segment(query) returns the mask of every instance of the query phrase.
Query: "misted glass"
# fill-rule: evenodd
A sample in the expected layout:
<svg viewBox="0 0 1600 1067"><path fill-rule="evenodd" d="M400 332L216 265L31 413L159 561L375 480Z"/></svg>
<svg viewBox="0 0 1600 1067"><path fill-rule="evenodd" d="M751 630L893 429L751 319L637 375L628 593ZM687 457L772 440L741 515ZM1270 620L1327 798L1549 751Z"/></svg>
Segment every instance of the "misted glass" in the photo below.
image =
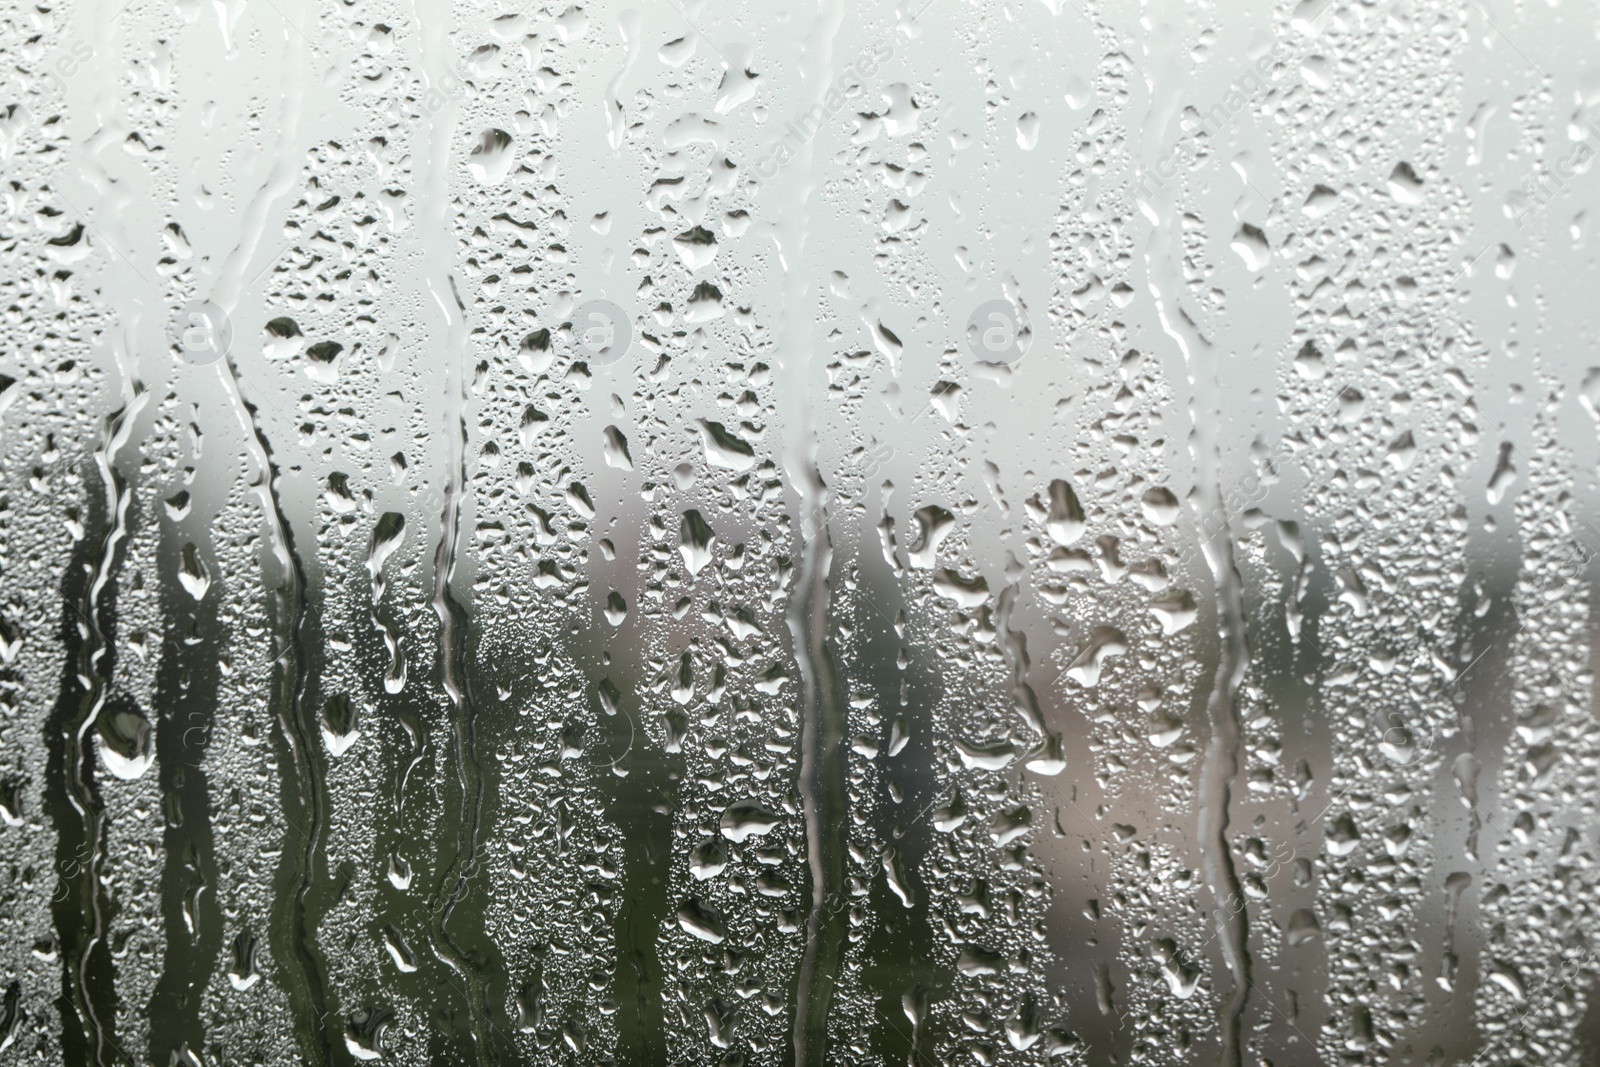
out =
<svg viewBox="0 0 1600 1067"><path fill-rule="evenodd" d="M1090 0L460 0L0 0L0 1063L206 1067L303 1064L936 1065L1600 1065L1600 721L1595 692L1600 394L1594 224L1600 201L1600 10L1593 2L1295 0L1268 5Z"/></svg>

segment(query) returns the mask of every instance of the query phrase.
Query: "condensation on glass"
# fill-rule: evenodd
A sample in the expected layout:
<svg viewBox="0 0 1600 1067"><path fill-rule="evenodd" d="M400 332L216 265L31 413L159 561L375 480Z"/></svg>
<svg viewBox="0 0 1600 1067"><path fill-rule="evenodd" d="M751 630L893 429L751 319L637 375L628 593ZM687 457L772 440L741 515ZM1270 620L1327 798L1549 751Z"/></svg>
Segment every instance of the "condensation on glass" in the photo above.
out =
<svg viewBox="0 0 1600 1067"><path fill-rule="evenodd" d="M449 1064L1583 1064L1600 1054L1595 578L1600 577L1600 356L1594 352L1600 13L1591 5L1309 1L1268 6L1051 0L757 3L5 0L0 23L0 1063L116 1065Z"/></svg>

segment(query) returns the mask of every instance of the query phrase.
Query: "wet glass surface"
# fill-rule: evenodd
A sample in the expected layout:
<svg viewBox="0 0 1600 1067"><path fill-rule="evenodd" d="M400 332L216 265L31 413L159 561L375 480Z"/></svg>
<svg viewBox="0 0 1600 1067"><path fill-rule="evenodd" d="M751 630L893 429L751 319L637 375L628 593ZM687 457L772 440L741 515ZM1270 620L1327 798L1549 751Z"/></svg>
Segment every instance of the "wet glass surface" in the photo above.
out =
<svg viewBox="0 0 1600 1067"><path fill-rule="evenodd" d="M1595 579L1600 578L1600 354L1594 349L1600 12L1593 4L1293 2L1269 7L1062 0L722 3L95 0L0 4L0 1062L62 1064L546 1064L1579 1065L1600 1063Z"/></svg>

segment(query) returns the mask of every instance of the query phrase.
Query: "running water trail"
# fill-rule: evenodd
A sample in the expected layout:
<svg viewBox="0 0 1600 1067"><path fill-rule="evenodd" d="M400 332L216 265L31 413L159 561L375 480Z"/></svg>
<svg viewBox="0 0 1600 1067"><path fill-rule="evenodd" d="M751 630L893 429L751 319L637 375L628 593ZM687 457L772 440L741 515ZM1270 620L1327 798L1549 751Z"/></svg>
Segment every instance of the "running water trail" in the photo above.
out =
<svg viewBox="0 0 1600 1067"><path fill-rule="evenodd" d="M461 555L461 502L467 490L466 453L468 429L466 423L467 382L462 361L468 358L466 313L450 268L457 241L453 228L450 162L462 105L448 90L449 39L444 25L413 8L421 34L425 81L445 94L428 125L427 165L421 184L420 236L432 244L441 265L427 274L424 284L443 317L444 481L439 536L434 555L432 608L439 619L439 674L451 706L451 765L459 796L453 858L441 871L440 899L429 938L431 951L465 983L470 1037L480 1062L499 1063L504 1051L495 1041L494 1019L504 1014L504 1005L489 1002L490 978L504 979L502 960L484 931L476 931L481 952L468 954L448 928L478 871L485 800L484 774L477 742L477 706L467 674L470 610L453 588Z"/></svg>
<svg viewBox="0 0 1600 1067"><path fill-rule="evenodd" d="M621 13L618 18L618 29L625 48L625 59L606 89L606 110L608 143L613 151L620 149L626 136L626 118L621 96L624 85L636 67L642 50L641 19L637 11L630 9Z"/></svg>
<svg viewBox="0 0 1600 1067"><path fill-rule="evenodd" d="M258 408L243 396L237 365L230 354L222 361L224 385L238 415L257 474L251 486L261 503L268 545L277 568L279 585L265 584L275 612L277 652L274 658L271 704L288 761L282 788L285 820L289 829L277 878L294 892L277 894L270 922L272 953L291 975L284 991L290 999L302 1052L310 1062L342 1062L343 1043L331 1041L327 1025L329 1002L324 962L315 934L321 916L312 912L310 894L323 879L326 862L321 842L327 815L326 782L306 713L310 650L303 631L308 616L304 570L280 493L281 477Z"/></svg>
<svg viewBox="0 0 1600 1067"><path fill-rule="evenodd" d="M128 1059L114 1039L115 996L98 997L92 982L96 950L106 946L108 918L115 904L106 891L105 872L109 820L94 772L94 733L110 687L114 648L101 626L114 627L105 595L119 562L119 547L127 538L132 492L116 469L118 451L127 443L144 396L133 403L107 416L94 457L105 490L103 533L96 554L83 562L86 579L75 604L68 596L79 638L74 685L62 690L63 706L73 688L81 691L70 720L65 723L64 793L79 821L76 850L60 864L69 899L75 895L79 928L63 921L67 913L59 908L56 918L63 945L62 957L67 998L92 1043L96 1067L106 1065L108 1045L122 1059ZM109 970L109 958L97 961ZM66 852L65 833L59 849Z"/></svg>
<svg viewBox="0 0 1600 1067"><path fill-rule="evenodd" d="M1190 387L1191 449L1196 465L1197 502L1204 515L1221 516L1222 533L1203 542L1203 551L1213 581L1219 645L1206 704L1210 730L1199 771L1197 829L1202 875L1213 902L1217 941L1232 983L1219 1008L1219 1067L1242 1067L1241 1020L1250 989L1251 963L1248 950L1248 914L1227 836L1232 792L1240 771L1242 738L1236 700L1248 659L1242 598L1228 519L1223 509L1216 424L1221 401L1212 345L1176 299L1182 288L1173 236L1181 230L1175 201L1178 185L1175 181L1140 198L1140 207L1152 224L1144 258L1147 282L1162 328L1182 353Z"/></svg>
<svg viewBox="0 0 1600 1067"><path fill-rule="evenodd" d="M468 984L472 1039L479 1055L493 1057L487 1062L498 1062L496 1046L491 1042L488 993L489 984L449 932L449 922L478 870L485 787L477 740L476 706L465 668L471 615L453 589L461 548L461 501L466 482L465 459L466 437L464 376L460 373L458 360L449 360L447 366L445 430L447 453L440 534L435 550L432 607L440 621L439 642L440 680L452 704L451 757L460 799L455 856L443 879L451 885L440 907L435 930L429 933L433 952ZM453 277L447 277L449 303L430 278L428 288L446 317L448 353L465 352L465 309L457 294Z"/></svg>
<svg viewBox="0 0 1600 1067"><path fill-rule="evenodd" d="M115 661L114 634L114 579L121 560L119 549L128 538L133 491L117 471L118 455L127 444L148 396L139 377L135 344L146 303L136 291L148 282L123 252L134 247L124 231L123 212L134 194L108 171L97 156L126 134L122 100L110 64L99 70L93 100L97 130L73 153L78 173L96 192L98 227L113 235L104 291L116 310L118 329L106 344L116 366L121 406L102 421L99 441L92 456L104 490L103 519L95 555L84 560L85 580L78 598L66 597L79 638L74 675L62 691L60 705L66 711L72 691L82 691L64 722L64 796L78 817L77 846L58 863L70 898L76 897L76 915L61 907L56 912L67 1001L80 1020L93 1047L93 1063L103 1067L110 1047L120 1061L131 1059L115 1042L115 967L107 942L109 916L116 908L107 883L109 819L95 773L95 733L112 684ZM116 20L104 19L96 28L96 40L105 55L115 55ZM96 973L106 976L105 988L97 989ZM64 833L57 850L67 852Z"/></svg>
<svg viewBox="0 0 1600 1067"><path fill-rule="evenodd" d="M792 166L793 182L774 234L786 279L777 353L795 412L784 439L784 463L790 481L799 495L801 548L798 587L787 616L801 682L801 754L799 774L811 892L802 957L796 978L793 1039L796 1067L828 1063L826 1043L828 1015L847 932L844 909L829 908L829 901L844 890L845 757L846 722L836 671L827 644L832 550L827 519L829 492L819 472L816 418L810 407L813 338L805 248L810 230L810 199L816 188L813 140L800 147ZM808 107L821 105L832 76L833 45L844 15L840 0L824 0L802 49Z"/></svg>
<svg viewBox="0 0 1600 1067"><path fill-rule="evenodd" d="M281 791L288 830L277 879L293 891L275 894L268 936L273 955L289 975L285 987L302 1054L309 1063L348 1062L344 1041L332 1038L327 1021L331 1012L326 965L315 935L322 915L313 905L312 894L325 878L326 857L322 842L329 807L315 726L307 721L311 652L304 630L308 619L306 572L280 492L281 475L260 408L246 397L238 364L230 351L217 364L222 385L238 420L256 476L250 487L261 504L268 548L276 565L276 585L263 568L263 581L276 621L271 702L286 762ZM275 163L245 209L240 237L221 268L212 300L230 317L243 297L243 278L259 244L273 205L288 193L298 170L292 161L301 157L296 141L304 104L305 61L298 43L304 28L283 25L283 101Z"/></svg>
<svg viewBox="0 0 1600 1067"><path fill-rule="evenodd" d="M1235 566L1232 535L1226 527L1219 536L1206 539L1202 547L1213 582L1219 644L1206 706L1210 732L1203 754L1199 777L1197 835L1203 877L1213 902L1218 943L1233 984L1219 1008L1220 1067L1242 1067L1241 1020L1250 987L1250 961L1248 953L1248 914L1227 836L1232 789L1239 775L1242 738L1236 700L1248 659L1240 582ZM1191 402L1191 448L1195 459L1199 502L1204 514L1224 515L1213 416L1216 405ZM1156 264L1147 259L1151 288L1164 329L1182 350L1194 384L1196 351L1210 353L1212 348L1181 309L1169 307L1156 280Z"/></svg>
<svg viewBox="0 0 1600 1067"><path fill-rule="evenodd" d="M1240 770L1241 734L1237 697L1249 660L1242 600L1231 535L1209 539L1202 548L1213 577L1220 647L1207 704L1210 733L1201 763L1197 836L1202 856L1202 873L1214 901L1217 939L1234 984L1220 1008L1220 1067L1241 1067L1241 1016L1251 986L1247 913L1227 836L1231 795ZM1202 495L1207 507L1221 507L1222 498L1215 476L1207 480Z"/></svg>

